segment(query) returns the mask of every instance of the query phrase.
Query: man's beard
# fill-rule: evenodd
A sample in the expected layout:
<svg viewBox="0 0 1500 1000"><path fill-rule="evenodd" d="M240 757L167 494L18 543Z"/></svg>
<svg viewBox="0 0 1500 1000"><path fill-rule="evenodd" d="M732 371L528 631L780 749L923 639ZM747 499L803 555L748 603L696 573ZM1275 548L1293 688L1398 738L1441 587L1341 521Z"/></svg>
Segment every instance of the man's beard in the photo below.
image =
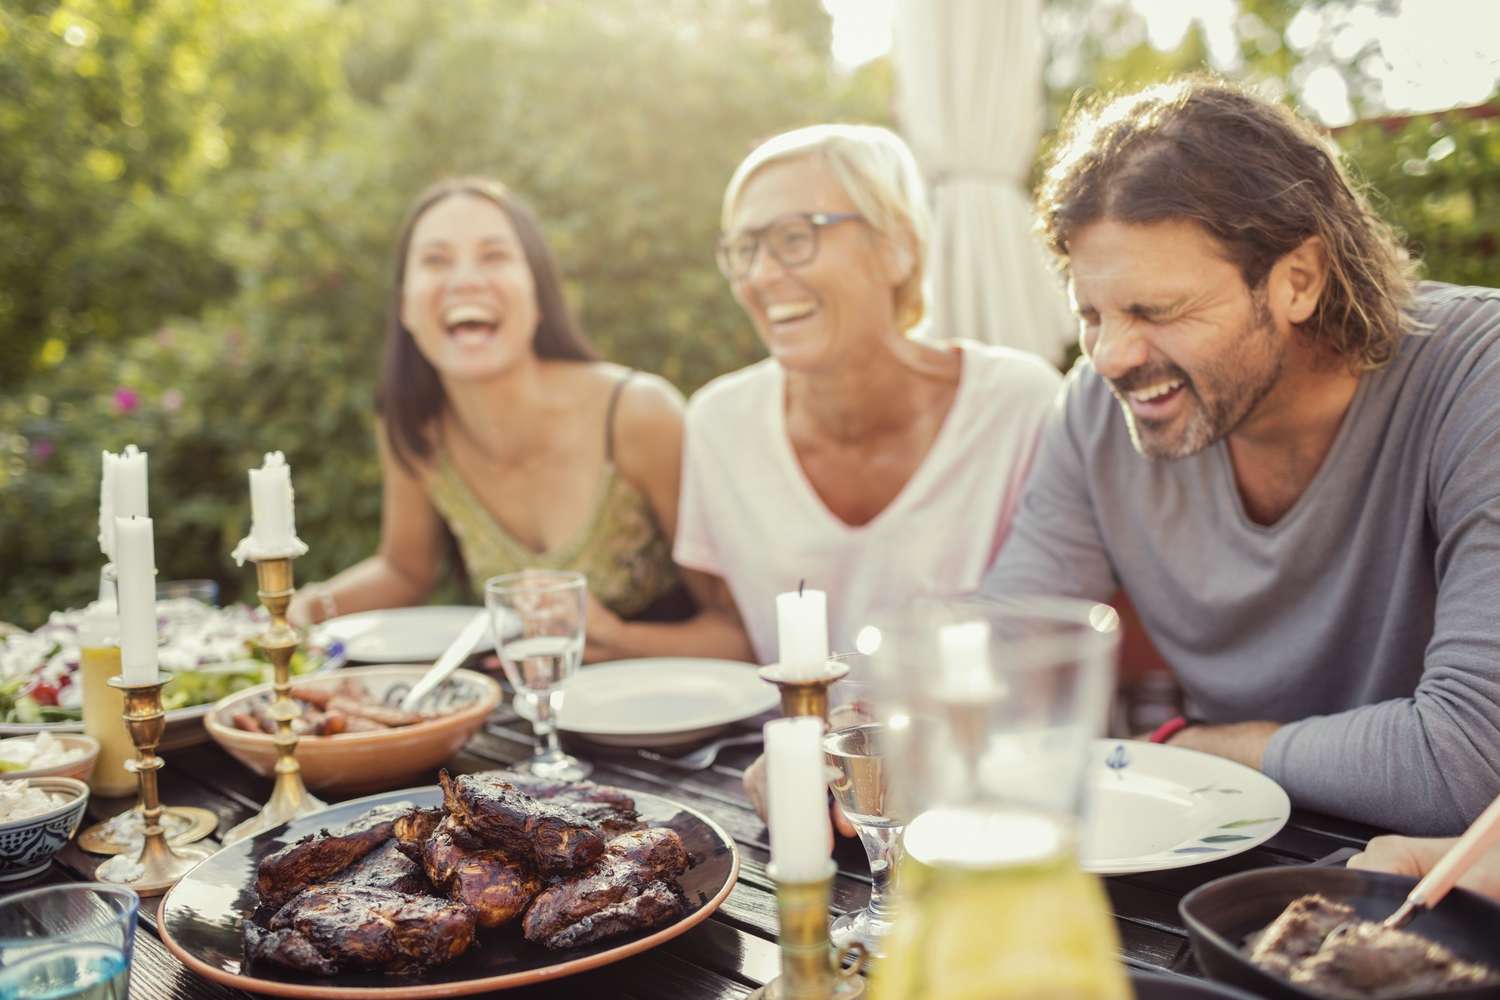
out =
<svg viewBox="0 0 1500 1000"><path fill-rule="evenodd" d="M1232 354L1201 365L1196 378L1174 364L1147 364L1131 371L1109 385L1121 403L1133 445L1144 457L1171 460L1193 456L1232 433L1273 389L1281 377L1285 362L1284 350L1277 345L1273 323L1263 292L1252 293L1256 309L1250 321L1235 341L1237 348ZM1128 393L1171 380L1181 380L1183 397L1181 412L1162 421L1141 420L1128 404Z"/></svg>

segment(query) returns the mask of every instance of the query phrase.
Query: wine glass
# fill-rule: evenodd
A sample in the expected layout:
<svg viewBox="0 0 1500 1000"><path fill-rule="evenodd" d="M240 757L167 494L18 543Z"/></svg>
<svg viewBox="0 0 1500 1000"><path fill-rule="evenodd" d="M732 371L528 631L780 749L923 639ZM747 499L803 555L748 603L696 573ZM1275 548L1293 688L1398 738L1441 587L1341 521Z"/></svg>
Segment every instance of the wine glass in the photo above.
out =
<svg viewBox="0 0 1500 1000"><path fill-rule="evenodd" d="M882 942L891 925L891 896L904 822L891 811L887 790L888 779L883 751L885 727L876 720L871 700L873 692L867 655L849 652L829 658L850 667L847 675L829 688L829 731L823 738L824 757L830 769L830 787L839 805L855 829L866 852L872 881L868 906L842 914L830 925L830 936L839 953L858 941L872 956L882 956Z"/></svg>
<svg viewBox="0 0 1500 1000"><path fill-rule="evenodd" d="M562 752L554 721L562 706L567 681L578 670L584 646L586 615L586 579L582 573L567 571L525 570L488 579L485 586L486 605L492 617L501 665L518 696L527 696L535 709L532 727L540 742L534 755L515 769L545 779L570 781L581 780L591 772L593 765Z"/></svg>
<svg viewBox="0 0 1500 1000"><path fill-rule="evenodd" d="M905 817L895 915L871 983L872 1000L923 1000L956 996L1017 997L1064 996L1094 1000L1124 1000L1132 994L1117 954L1118 934L1101 883L1079 866L1079 843L1092 739L1103 732L1119 639L1118 617L1105 605L1062 599L1026 598L1001 601L964 600L920 601L878 621L879 641L871 660L889 786L884 804L888 814Z"/></svg>

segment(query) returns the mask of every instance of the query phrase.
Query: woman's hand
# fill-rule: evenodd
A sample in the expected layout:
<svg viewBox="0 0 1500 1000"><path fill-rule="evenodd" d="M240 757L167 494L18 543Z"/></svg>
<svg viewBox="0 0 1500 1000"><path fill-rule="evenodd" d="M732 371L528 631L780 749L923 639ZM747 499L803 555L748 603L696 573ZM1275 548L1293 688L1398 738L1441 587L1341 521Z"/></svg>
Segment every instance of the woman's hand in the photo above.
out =
<svg viewBox="0 0 1500 1000"><path fill-rule="evenodd" d="M767 796L766 759L763 753L747 768L742 779L745 790L756 812L764 823L768 818ZM831 807L832 828L844 837L856 837L856 830L837 804L833 803Z"/></svg>
<svg viewBox="0 0 1500 1000"><path fill-rule="evenodd" d="M1431 870L1458 838L1423 838L1388 835L1372 838L1363 853L1357 854L1347 862L1349 868L1388 872L1420 878ZM1500 901L1500 847L1494 847L1480 857L1457 884L1462 887Z"/></svg>
<svg viewBox="0 0 1500 1000"><path fill-rule="evenodd" d="M586 640L584 652L584 662L595 662L618 658L617 646L619 633L624 623L622 619L599 601L591 591L586 591Z"/></svg>
<svg viewBox="0 0 1500 1000"><path fill-rule="evenodd" d="M326 582L309 583L298 589L288 607L286 615L289 624L296 628L302 629L337 616L338 612L331 593L331 586Z"/></svg>

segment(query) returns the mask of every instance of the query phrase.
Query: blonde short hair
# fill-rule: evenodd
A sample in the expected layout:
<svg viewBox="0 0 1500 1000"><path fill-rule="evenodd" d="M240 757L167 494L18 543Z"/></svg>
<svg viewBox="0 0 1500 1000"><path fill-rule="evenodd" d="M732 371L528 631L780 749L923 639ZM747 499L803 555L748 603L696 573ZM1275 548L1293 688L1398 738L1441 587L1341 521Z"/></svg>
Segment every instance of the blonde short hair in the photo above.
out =
<svg viewBox="0 0 1500 1000"><path fill-rule="evenodd" d="M824 163L851 199L859 213L875 231L912 252L912 271L894 291L897 322L904 331L913 328L925 315L925 268L931 224L924 183L912 152L901 138L886 128L866 125L822 124L785 132L762 143L735 169L724 194L720 227L726 231L744 186L753 175L770 164L807 157L815 158Z"/></svg>

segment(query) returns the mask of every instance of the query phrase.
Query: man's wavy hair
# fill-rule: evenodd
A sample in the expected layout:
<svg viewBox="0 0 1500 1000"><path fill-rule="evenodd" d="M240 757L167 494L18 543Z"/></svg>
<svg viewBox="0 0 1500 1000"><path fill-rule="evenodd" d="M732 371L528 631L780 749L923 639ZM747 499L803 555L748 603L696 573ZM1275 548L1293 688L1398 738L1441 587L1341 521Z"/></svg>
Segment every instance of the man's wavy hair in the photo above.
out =
<svg viewBox="0 0 1500 1000"><path fill-rule="evenodd" d="M1314 313L1297 328L1307 337L1358 370L1375 369L1389 361L1407 324L1417 268L1394 229L1377 216L1330 141L1288 109L1224 81L1197 75L1154 86L1133 94L1082 102L1071 111L1047 167L1038 197L1039 229L1065 268L1071 239L1082 228L1106 218L1134 224L1173 220L1194 220L1216 238L1251 290L1259 289L1275 263L1311 236L1320 236L1327 254L1328 280Z"/></svg>

